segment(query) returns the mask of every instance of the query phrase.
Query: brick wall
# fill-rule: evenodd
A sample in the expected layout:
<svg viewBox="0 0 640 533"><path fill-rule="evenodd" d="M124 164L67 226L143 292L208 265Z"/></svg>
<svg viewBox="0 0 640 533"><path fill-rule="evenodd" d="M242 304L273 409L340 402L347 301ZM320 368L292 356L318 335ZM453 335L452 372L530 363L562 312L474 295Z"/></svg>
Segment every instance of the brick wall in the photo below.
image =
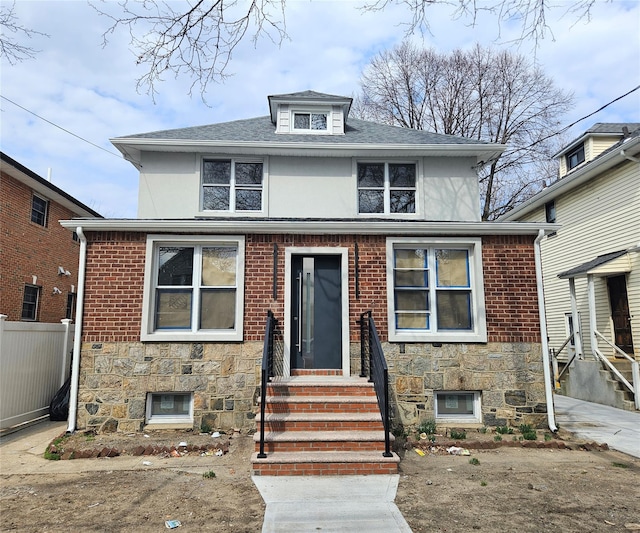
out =
<svg viewBox="0 0 640 533"><path fill-rule="evenodd" d="M377 327L383 339L387 337L386 260L386 238L381 236L351 236L248 235L246 240L244 341L260 341L264 333L266 310L270 309L280 318L284 311L284 298L285 248L290 246L305 247L335 246L349 248L349 280L355 280L354 248L357 241L359 260L359 299L356 298L354 281L349 284L351 340L355 342L359 340L356 322L361 312L373 308ZM87 233L89 241L87 267L84 334L85 341L98 342L131 341L139 340L143 289L146 234L121 232ZM533 236L489 236L483 238L483 259L488 342L540 342L533 242ZM277 245L277 301L273 300L274 245Z"/></svg>
<svg viewBox="0 0 640 533"><path fill-rule="evenodd" d="M35 285L41 287L41 292L37 320L41 322L58 322L66 316L67 295L74 285L77 291L77 280L79 249L79 243L73 241L71 232L61 226L58 221L74 218L74 213L53 201L49 202L48 222L45 227L31 222L32 189L7 174L1 173L0 214L1 249L0 258L0 313L7 315L10 321L19 321L21 317L24 288L25 284L33 284L33 276L37 277ZM58 265L63 267L72 275L64 276L58 275ZM54 286L61 290L62 294L53 294Z"/></svg>

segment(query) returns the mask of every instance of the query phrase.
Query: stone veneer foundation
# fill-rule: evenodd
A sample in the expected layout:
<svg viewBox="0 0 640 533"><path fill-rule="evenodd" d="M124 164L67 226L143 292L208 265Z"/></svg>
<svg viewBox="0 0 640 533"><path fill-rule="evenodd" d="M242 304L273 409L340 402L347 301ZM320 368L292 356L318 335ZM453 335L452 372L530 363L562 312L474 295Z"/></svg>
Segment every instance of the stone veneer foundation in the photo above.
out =
<svg viewBox="0 0 640 533"><path fill-rule="evenodd" d="M214 429L253 431L259 391L262 343L206 344L196 343L150 344L120 343L83 343L78 412L78 427L103 431L137 432L145 426L146 397L148 392L194 392L194 429L204 423ZM437 347L427 344L410 344L404 345L384 343L383 347L389 366L391 403L393 407L393 426L414 427L424 419L434 417L433 392L444 390L481 391L482 423L488 426L527 423L537 426L544 422L546 410L540 344L530 343L447 344ZM352 344L352 373L359 373L359 344Z"/></svg>

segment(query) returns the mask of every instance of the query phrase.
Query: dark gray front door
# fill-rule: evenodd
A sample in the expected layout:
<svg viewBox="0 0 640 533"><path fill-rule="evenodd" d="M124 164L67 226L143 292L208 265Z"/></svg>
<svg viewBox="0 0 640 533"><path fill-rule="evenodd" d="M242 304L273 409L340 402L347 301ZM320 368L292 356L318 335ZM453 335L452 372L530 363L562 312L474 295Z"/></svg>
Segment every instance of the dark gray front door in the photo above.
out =
<svg viewBox="0 0 640 533"><path fill-rule="evenodd" d="M341 275L341 256L332 255L296 256L292 256L292 290L291 369L340 369L342 365L342 298Z"/></svg>
<svg viewBox="0 0 640 533"><path fill-rule="evenodd" d="M629 309L625 274L607 278L611 310L611 315L614 328L615 344L626 353L630 354L634 353L632 338L630 310Z"/></svg>

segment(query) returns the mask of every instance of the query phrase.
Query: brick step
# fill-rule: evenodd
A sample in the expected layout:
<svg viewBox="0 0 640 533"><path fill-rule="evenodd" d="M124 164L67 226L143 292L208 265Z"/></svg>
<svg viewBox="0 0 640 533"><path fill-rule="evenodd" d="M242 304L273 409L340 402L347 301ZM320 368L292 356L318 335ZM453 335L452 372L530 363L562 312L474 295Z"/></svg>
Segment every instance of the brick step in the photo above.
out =
<svg viewBox="0 0 640 533"><path fill-rule="evenodd" d="M384 451L384 431L289 431L287 432L269 432L265 434L265 453L306 451L304 452L323 451ZM256 431L254 438L256 453L260 448L260 434ZM393 434L389 439L394 440Z"/></svg>
<svg viewBox="0 0 640 533"><path fill-rule="evenodd" d="M375 397L375 391L372 383L369 383L365 378L353 377L307 376L305 377L298 377L284 378L280 377L274 378L267 385L267 395L274 397L277 396L320 396L324 397L339 396L371 396Z"/></svg>
<svg viewBox="0 0 640 533"><path fill-rule="evenodd" d="M349 413L372 412L379 412L377 400L375 396L333 396L329 397L315 396L304 396L297 395L293 396L267 396L265 410L268 413L300 413L304 412L309 413Z"/></svg>
<svg viewBox="0 0 640 533"><path fill-rule="evenodd" d="M316 452L308 453L286 452L276 452L269 455L264 459L258 459L255 452L252 457L252 463L253 475L362 475L385 474L396 474L400 459L394 452L391 457L384 457L381 452Z"/></svg>
<svg viewBox="0 0 640 533"><path fill-rule="evenodd" d="M295 431L328 431L355 430L374 431L383 429L381 414L377 413L277 413L265 414L265 428L272 432ZM255 418L259 428L261 418L260 412Z"/></svg>

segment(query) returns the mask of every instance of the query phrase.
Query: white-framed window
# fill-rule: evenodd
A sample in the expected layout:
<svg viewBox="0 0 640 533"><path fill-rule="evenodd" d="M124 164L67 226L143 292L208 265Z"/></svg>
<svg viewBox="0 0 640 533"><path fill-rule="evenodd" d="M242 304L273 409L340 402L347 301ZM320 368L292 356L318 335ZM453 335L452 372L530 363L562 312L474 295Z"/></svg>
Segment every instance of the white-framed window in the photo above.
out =
<svg viewBox="0 0 640 533"><path fill-rule="evenodd" d="M263 203L264 163L261 159L231 158L205 158L202 163L202 211L227 211L231 212L254 211L263 211Z"/></svg>
<svg viewBox="0 0 640 533"><path fill-rule="evenodd" d="M193 394L190 392L157 392L157 393L147 393L146 414L146 424L193 424Z"/></svg>
<svg viewBox="0 0 640 533"><path fill-rule="evenodd" d="M40 299L41 287L34 285L27 284L24 286L21 316L21 320L28 321L37 321Z"/></svg>
<svg viewBox="0 0 640 533"><path fill-rule="evenodd" d="M310 110L291 110L291 131L299 133L328 133L331 117L329 112L320 110L308 111Z"/></svg>
<svg viewBox="0 0 640 533"><path fill-rule="evenodd" d="M244 236L182 236L148 235L147 241L141 341L195 341L233 341L242 340L243 328L244 274Z"/></svg>
<svg viewBox="0 0 640 533"><path fill-rule="evenodd" d="M416 162L369 162L359 161L357 165L358 203L358 214L412 214L416 212L417 166Z"/></svg>
<svg viewBox="0 0 640 533"><path fill-rule="evenodd" d="M33 193L32 200L31 217L31 221L46 228L48 220L49 201Z"/></svg>
<svg viewBox="0 0 640 533"><path fill-rule="evenodd" d="M476 391L436 391L434 394L434 408L435 418L437 422L482 423L480 393Z"/></svg>
<svg viewBox="0 0 640 533"><path fill-rule="evenodd" d="M487 342L485 309L481 252L481 238L387 238L387 283L389 338L390 342Z"/></svg>

